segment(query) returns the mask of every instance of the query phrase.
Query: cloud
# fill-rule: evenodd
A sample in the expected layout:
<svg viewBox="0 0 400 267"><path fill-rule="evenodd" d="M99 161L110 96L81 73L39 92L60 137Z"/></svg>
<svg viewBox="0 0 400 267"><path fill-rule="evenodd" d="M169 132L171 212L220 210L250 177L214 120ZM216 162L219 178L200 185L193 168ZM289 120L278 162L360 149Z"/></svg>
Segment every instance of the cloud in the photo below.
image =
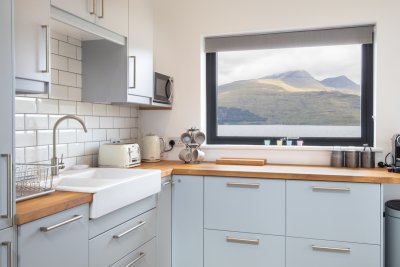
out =
<svg viewBox="0 0 400 267"><path fill-rule="evenodd" d="M361 45L337 45L335 46L305 47L297 48L274 49L241 51L218 52L218 85L224 84L239 80L254 79L269 75L295 70L306 70L318 80L322 80L326 78L344 75L360 85L361 79Z"/></svg>

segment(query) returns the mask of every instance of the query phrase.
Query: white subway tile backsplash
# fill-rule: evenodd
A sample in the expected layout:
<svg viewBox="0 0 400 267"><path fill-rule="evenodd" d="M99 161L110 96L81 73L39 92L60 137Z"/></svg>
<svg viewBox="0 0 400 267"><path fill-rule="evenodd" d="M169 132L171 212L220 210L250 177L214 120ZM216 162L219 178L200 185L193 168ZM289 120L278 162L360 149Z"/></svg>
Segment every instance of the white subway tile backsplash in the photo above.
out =
<svg viewBox="0 0 400 267"><path fill-rule="evenodd" d="M73 45L62 41L60 41L59 44L59 55L64 56L70 58L76 59L77 56L76 51L76 46Z"/></svg>
<svg viewBox="0 0 400 267"><path fill-rule="evenodd" d="M54 69L51 69L51 83L53 84L57 84L59 83L58 76L58 72L59 74L58 70Z"/></svg>
<svg viewBox="0 0 400 267"><path fill-rule="evenodd" d="M120 108L120 115L118 116L123 117L130 117L130 107L122 106Z"/></svg>
<svg viewBox="0 0 400 267"><path fill-rule="evenodd" d="M48 129L48 125L49 121L48 119L48 115L31 114L27 114L26 116L25 114L25 129L28 130L35 130Z"/></svg>
<svg viewBox="0 0 400 267"><path fill-rule="evenodd" d="M85 119L85 123L87 128L99 128L100 126L100 118L95 116L86 116Z"/></svg>
<svg viewBox="0 0 400 267"><path fill-rule="evenodd" d="M100 143L98 142L87 142L89 143L85 143L85 155L89 155L98 154L99 150Z"/></svg>
<svg viewBox="0 0 400 267"><path fill-rule="evenodd" d="M52 85L49 97L53 99L68 99L68 88L67 86L52 84Z"/></svg>
<svg viewBox="0 0 400 267"><path fill-rule="evenodd" d="M77 142L77 139L76 130L59 130L58 137L59 135L58 142L58 143L63 144L73 143Z"/></svg>
<svg viewBox="0 0 400 267"><path fill-rule="evenodd" d="M119 129L107 129L107 140L110 141L116 141L120 140Z"/></svg>
<svg viewBox="0 0 400 267"><path fill-rule="evenodd" d="M59 74L59 83L60 85L71 86L76 87L77 85L77 75L73 73L62 71L60 69Z"/></svg>
<svg viewBox="0 0 400 267"><path fill-rule="evenodd" d="M77 78L77 83L76 87L82 88L82 75L78 74L77 73L76 80Z"/></svg>
<svg viewBox="0 0 400 267"><path fill-rule="evenodd" d="M25 118L23 114L16 114L15 117L15 130L19 131L20 130L25 130Z"/></svg>
<svg viewBox="0 0 400 267"><path fill-rule="evenodd" d="M119 111L119 106L111 105L107 105L107 116L119 116L119 115L120 109Z"/></svg>
<svg viewBox="0 0 400 267"><path fill-rule="evenodd" d="M47 145L52 144L52 130L38 130L37 133L37 145Z"/></svg>
<svg viewBox="0 0 400 267"><path fill-rule="evenodd" d="M64 163L66 167L66 169L68 169L75 165L77 165L77 158L73 157L74 158L66 158L64 159Z"/></svg>
<svg viewBox="0 0 400 267"><path fill-rule="evenodd" d="M68 58L54 54L51 54L51 65L52 69L60 70L64 71L68 71Z"/></svg>
<svg viewBox="0 0 400 267"><path fill-rule="evenodd" d="M107 116L107 105L101 104L93 104L93 115L100 116Z"/></svg>
<svg viewBox="0 0 400 267"><path fill-rule="evenodd" d="M53 38L51 38L50 43L50 49L51 53L58 54L59 51L58 46L58 40Z"/></svg>
<svg viewBox="0 0 400 267"><path fill-rule="evenodd" d="M138 108L136 107L131 107L131 115L129 116L137 118L138 116Z"/></svg>
<svg viewBox="0 0 400 267"><path fill-rule="evenodd" d="M88 165L92 166L93 164L93 157L91 155L87 155L85 156L77 157L77 165Z"/></svg>
<svg viewBox="0 0 400 267"><path fill-rule="evenodd" d="M111 117L100 117L100 128L113 128L113 118Z"/></svg>
<svg viewBox="0 0 400 267"><path fill-rule="evenodd" d="M25 149L23 148L16 148L15 151L15 162L18 163L25 163Z"/></svg>
<svg viewBox="0 0 400 267"><path fill-rule="evenodd" d="M69 87L68 88L68 100L75 101L81 101L82 97L82 90L81 88Z"/></svg>
<svg viewBox="0 0 400 267"><path fill-rule="evenodd" d="M88 128L86 133L83 129L77 129L77 141L78 143L83 142L91 142L93 138L93 130Z"/></svg>
<svg viewBox="0 0 400 267"><path fill-rule="evenodd" d="M36 144L36 131L16 131L15 138L15 143L16 147L20 147L35 146Z"/></svg>
<svg viewBox="0 0 400 267"><path fill-rule="evenodd" d="M138 129L136 128L132 128L131 131L131 138L133 139L137 139L138 137Z"/></svg>
<svg viewBox="0 0 400 267"><path fill-rule="evenodd" d="M78 60L82 60L82 49L83 48L79 47L77 49L77 58Z"/></svg>
<svg viewBox="0 0 400 267"><path fill-rule="evenodd" d="M83 129L82 125L77 121L75 120L68 120L69 125L68 125L70 129ZM84 117L82 116L76 116L79 118L84 121Z"/></svg>
<svg viewBox="0 0 400 267"><path fill-rule="evenodd" d="M71 101L59 101L59 113L62 114L76 114L76 104L78 103Z"/></svg>
<svg viewBox="0 0 400 267"><path fill-rule="evenodd" d="M56 157L60 159L63 158L64 164L65 162L65 158L68 157L68 145L66 144L57 144L56 147ZM53 147L51 144L49 147L49 154L48 156L50 160L53 156Z"/></svg>
<svg viewBox="0 0 400 267"><path fill-rule="evenodd" d="M56 121L62 117L64 116L62 115L49 115L49 129L53 129L54 125L55 125ZM66 120L62 122L61 123L58 127L58 129L68 129L68 121Z"/></svg>
<svg viewBox="0 0 400 267"><path fill-rule="evenodd" d="M59 108L58 104L58 100L46 99L37 99L37 112L43 114L58 114L58 110Z"/></svg>
<svg viewBox="0 0 400 267"><path fill-rule="evenodd" d="M69 43L75 46L81 47L82 43L81 45L81 40L79 40L75 38L68 36L68 43Z"/></svg>
<svg viewBox="0 0 400 267"><path fill-rule="evenodd" d="M32 162L45 161L49 159L48 152L49 151L48 146L36 146L34 147L26 147L25 150L25 158L26 162Z"/></svg>
<svg viewBox="0 0 400 267"><path fill-rule="evenodd" d="M120 139L123 140L130 139L131 137L131 129L120 129Z"/></svg>
<svg viewBox="0 0 400 267"><path fill-rule="evenodd" d="M84 146L80 143L71 143L73 144L68 144L68 157L75 157L84 155Z"/></svg>
<svg viewBox="0 0 400 267"><path fill-rule="evenodd" d="M77 105L77 114L80 115L92 115L93 111L93 104L89 103L82 102L78 102Z"/></svg>
<svg viewBox="0 0 400 267"><path fill-rule="evenodd" d="M51 38L52 38L62 41L66 42L68 41L68 37L66 35L53 31L51 31Z"/></svg>
<svg viewBox="0 0 400 267"><path fill-rule="evenodd" d="M20 97L15 97L15 112L18 113L36 113L37 109L36 108L36 98Z"/></svg>
<svg viewBox="0 0 400 267"><path fill-rule="evenodd" d="M73 73L82 74L82 65L81 61L73 59L68 59L68 71Z"/></svg>
<svg viewBox="0 0 400 267"><path fill-rule="evenodd" d="M107 139L107 130L105 129L93 129L93 141L106 141Z"/></svg>
<svg viewBox="0 0 400 267"><path fill-rule="evenodd" d="M114 128L125 128L124 125L124 118L116 117L114 119Z"/></svg>

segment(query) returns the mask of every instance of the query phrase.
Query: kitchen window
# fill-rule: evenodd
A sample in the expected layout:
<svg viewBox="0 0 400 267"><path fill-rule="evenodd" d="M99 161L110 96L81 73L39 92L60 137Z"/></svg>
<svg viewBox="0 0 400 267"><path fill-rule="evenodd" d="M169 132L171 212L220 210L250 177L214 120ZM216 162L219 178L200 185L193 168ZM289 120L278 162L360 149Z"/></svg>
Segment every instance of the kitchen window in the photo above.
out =
<svg viewBox="0 0 400 267"><path fill-rule="evenodd" d="M205 38L207 89L207 143L212 144L263 144L263 140L268 139L274 144L280 138L301 138L305 145L373 145L373 26L367 26L265 34L215 37Z"/></svg>

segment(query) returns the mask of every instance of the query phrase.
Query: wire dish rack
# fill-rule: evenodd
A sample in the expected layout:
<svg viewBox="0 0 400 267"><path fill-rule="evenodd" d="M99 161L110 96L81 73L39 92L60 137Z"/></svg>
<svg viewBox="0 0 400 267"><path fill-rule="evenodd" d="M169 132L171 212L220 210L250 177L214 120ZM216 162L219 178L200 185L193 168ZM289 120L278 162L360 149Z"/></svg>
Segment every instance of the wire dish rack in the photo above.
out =
<svg viewBox="0 0 400 267"><path fill-rule="evenodd" d="M16 201L20 201L32 198L50 193L56 191L52 188L53 184L53 177L51 174L51 170L54 166L47 164L16 164Z"/></svg>

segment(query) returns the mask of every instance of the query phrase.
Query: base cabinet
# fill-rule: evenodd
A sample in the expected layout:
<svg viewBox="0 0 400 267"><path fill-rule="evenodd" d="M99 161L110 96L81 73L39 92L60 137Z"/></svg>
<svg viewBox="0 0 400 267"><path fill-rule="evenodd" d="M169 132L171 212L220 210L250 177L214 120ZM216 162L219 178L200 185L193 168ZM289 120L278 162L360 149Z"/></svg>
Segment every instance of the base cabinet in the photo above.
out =
<svg viewBox="0 0 400 267"><path fill-rule="evenodd" d="M18 227L18 266L21 267L79 267L88 267L88 228L89 206L86 204L34 221Z"/></svg>
<svg viewBox="0 0 400 267"><path fill-rule="evenodd" d="M156 239L154 238L126 256L116 263L111 266L112 267L155 267L156 265Z"/></svg>
<svg viewBox="0 0 400 267"><path fill-rule="evenodd" d="M13 234L13 230L12 228L0 231L0 267L6 267L15 266L13 265L14 259L14 245Z"/></svg>

